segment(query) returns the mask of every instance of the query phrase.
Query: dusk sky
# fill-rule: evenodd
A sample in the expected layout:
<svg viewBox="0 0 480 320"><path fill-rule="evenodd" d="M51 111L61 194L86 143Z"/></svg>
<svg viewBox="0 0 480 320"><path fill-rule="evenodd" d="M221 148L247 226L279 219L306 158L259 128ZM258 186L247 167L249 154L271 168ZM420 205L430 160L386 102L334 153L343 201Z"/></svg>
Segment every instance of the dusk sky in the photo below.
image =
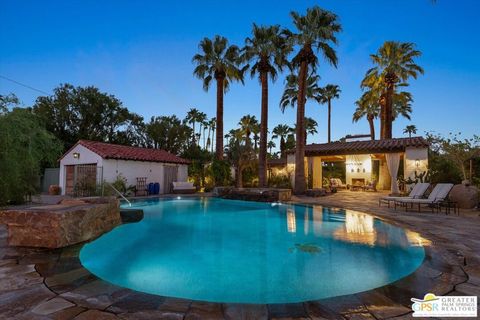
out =
<svg viewBox="0 0 480 320"><path fill-rule="evenodd" d="M289 13L293 10L304 14L306 7L318 5L337 14L343 27L336 50L340 61L337 70L320 59L321 86L330 83L339 85L342 91L340 99L333 101L332 138L336 140L348 134L369 133L366 119L354 125L351 120L355 102L361 94L359 84L365 73L372 65L369 58L387 39L415 43L423 55L417 62L425 69L425 74L417 80L411 80L410 90L414 96L412 121L401 119L394 122L394 136L401 138L403 129L408 124L417 125L419 135L429 130L444 134L461 131L467 137L480 133L480 1L476 0L409 0L305 1L301 0L279 1L104 1L40 1L2 0L0 10L0 76L12 79L48 93L61 83L70 83L76 86L92 85L119 98L128 109L142 115L147 120L154 115L176 115L182 119L192 106L214 117L216 104L214 87L208 92L203 91L201 81L193 76L192 56L197 52L200 39L218 34L225 36L234 44L242 46L254 23L265 25L277 24L293 30ZM247 77L245 85L233 84L225 96L225 132L234 127L244 114L260 116L260 87L257 79ZM284 86L285 74L270 86L269 129L280 123L294 124L296 110L289 108L283 115L278 106ZM305 113L319 122L319 134L308 137L308 142L326 142L326 106L308 101ZM25 106L31 106L40 93L0 78L0 94L15 93Z"/></svg>

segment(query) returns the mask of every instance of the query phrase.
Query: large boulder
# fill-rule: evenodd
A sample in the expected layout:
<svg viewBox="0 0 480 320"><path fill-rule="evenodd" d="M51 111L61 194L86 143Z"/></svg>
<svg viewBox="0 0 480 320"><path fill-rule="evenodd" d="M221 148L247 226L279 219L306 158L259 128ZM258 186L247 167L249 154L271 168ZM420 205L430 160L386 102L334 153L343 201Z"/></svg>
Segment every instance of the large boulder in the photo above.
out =
<svg viewBox="0 0 480 320"><path fill-rule="evenodd" d="M12 246L42 247L45 248L59 248L94 239L111 230L115 227L121 224L121 218L119 210L119 200L113 198L86 198L80 199L64 200L59 204L25 208L21 207L8 209L0 212L0 224L6 224L8 231L8 244Z"/></svg>
<svg viewBox="0 0 480 320"><path fill-rule="evenodd" d="M470 209L474 208L478 205L479 201L479 191L477 187L471 185L459 184L453 187L449 195L449 200L457 202L459 208Z"/></svg>

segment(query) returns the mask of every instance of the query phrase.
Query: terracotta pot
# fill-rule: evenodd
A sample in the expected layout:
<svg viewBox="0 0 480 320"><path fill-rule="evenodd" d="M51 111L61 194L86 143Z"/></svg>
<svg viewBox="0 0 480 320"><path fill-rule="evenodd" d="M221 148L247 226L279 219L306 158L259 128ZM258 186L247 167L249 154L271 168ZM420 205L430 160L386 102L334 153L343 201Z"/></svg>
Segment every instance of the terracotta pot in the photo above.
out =
<svg viewBox="0 0 480 320"><path fill-rule="evenodd" d="M59 195L60 193L60 189L59 185L50 185L48 190L48 194L51 195Z"/></svg>

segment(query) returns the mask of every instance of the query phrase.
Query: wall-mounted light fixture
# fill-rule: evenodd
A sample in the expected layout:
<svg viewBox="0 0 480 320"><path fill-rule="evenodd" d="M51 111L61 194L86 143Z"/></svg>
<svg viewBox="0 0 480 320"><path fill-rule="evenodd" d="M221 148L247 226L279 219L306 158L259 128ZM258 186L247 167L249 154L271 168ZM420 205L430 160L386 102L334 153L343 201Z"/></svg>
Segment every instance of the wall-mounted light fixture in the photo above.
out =
<svg viewBox="0 0 480 320"><path fill-rule="evenodd" d="M73 158L78 159L80 158L80 153L74 152L73 154Z"/></svg>
<svg viewBox="0 0 480 320"><path fill-rule="evenodd" d="M415 167L418 168L419 168L420 164L420 160L418 159L416 159L415 162Z"/></svg>

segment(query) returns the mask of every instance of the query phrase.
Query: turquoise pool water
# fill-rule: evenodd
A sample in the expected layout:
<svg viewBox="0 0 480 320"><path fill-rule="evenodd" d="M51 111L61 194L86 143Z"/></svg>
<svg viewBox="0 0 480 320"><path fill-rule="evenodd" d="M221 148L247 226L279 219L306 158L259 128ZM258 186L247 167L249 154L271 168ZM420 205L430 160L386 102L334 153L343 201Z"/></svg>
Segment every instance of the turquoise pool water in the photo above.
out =
<svg viewBox="0 0 480 320"><path fill-rule="evenodd" d="M330 208L293 205L283 205L207 198L203 199L159 200L134 202L132 206L144 209L145 216L142 222L122 225L83 247L80 254L81 263L95 275L117 285L152 294L214 302L262 303L283 303L304 301L355 293L388 284L413 272L424 260L424 252L420 238L416 234L380 221L367 214Z"/></svg>

